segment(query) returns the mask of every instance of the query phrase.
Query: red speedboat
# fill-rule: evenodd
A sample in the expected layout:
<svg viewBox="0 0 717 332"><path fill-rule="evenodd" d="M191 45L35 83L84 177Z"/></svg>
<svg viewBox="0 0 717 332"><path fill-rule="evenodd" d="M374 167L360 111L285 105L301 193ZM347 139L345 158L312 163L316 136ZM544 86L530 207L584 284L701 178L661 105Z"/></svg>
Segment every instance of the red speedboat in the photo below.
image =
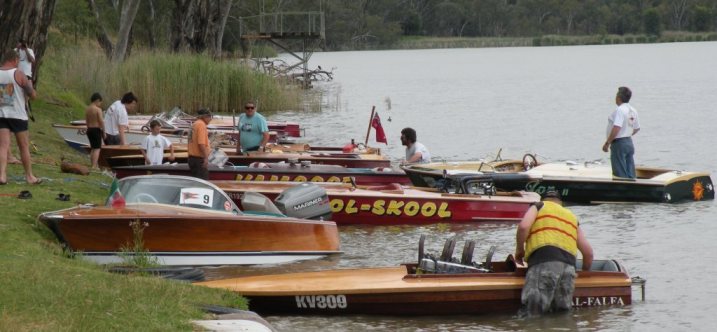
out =
<svg viewBox="0 0 717 332"><path fill-rule="evenodd" d="M381 225L478 222L490 221L495 222L519 222L531 204L540 200L540 195L530 192L500 192L492 190L491 183L480 177L468 177L459 179L459 185L453 193L440 192L434 189L406 187L396 184L381 186L354 186L349 184L333 183L311 184L302 182L301 186L317 185L325 189L329 197L333 220L339 225L358 224L370 224ZM215 184L228 194L236 202L240 200L245 192L258 192L272 199L278 198L280 194L297 183L276 182L214 181Z"/></svg>
<svg viewBox="0 0 717 332"><path fill-rule="evenodd" d="M210 164L209 171L209 180L216 180L256 181L331 182L354 183L358 185L383 185L396 183L409 186L410 182L404 171L387 168L349 168L337 165L327 165L291 163L253 163L247 166L231 166L217 167ZM117 178L123 178L128 176L156 174L190 175L187 164L168 164L166 165L147 165L114 167Z"/></svg>

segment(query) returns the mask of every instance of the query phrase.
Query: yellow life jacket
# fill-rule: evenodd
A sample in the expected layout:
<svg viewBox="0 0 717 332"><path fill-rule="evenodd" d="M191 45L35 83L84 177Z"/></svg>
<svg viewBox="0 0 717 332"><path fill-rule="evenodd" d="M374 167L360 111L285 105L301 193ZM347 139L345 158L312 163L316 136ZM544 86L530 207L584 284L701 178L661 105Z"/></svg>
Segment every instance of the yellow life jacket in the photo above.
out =
<svg viewBox="0 0 717 332"><path fill-rule="evenodd" d="M525 255L526 262L532 253L539 248L550 245L561 249L575 256L577 253L577 218L572 212L553 202L545 201L543 207L539 210L536 218L531 228L526 242Z"/></svg>

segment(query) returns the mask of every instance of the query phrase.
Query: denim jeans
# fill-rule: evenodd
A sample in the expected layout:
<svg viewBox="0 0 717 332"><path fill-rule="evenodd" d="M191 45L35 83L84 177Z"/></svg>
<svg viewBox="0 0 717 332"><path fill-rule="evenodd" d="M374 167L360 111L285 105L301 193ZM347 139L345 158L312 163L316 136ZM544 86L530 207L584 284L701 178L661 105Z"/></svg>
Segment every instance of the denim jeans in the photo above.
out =
<svg viewBox="0 0 717 332"><path fill-rule="evenodd" d="M612 172L614 176L618 177L635 179L636 177L634 159L634 146L631 137L626 137L613 140L610 146Z"/></svg>

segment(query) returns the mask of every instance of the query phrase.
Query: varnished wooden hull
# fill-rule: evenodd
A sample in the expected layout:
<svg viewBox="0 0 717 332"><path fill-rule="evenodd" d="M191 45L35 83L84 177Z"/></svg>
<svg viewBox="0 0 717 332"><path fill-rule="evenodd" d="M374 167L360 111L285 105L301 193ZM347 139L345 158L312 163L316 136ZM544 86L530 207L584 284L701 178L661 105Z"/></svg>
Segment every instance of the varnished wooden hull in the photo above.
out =
<svg viewBox="0 0 717 332"><path fill-rule="evenodd" d="M341 270L237 278L197 283L204 286L228 289L248 298L250 302L250 310L263 314L335 315L354 314L389 315L451 315L505 313L515 313L519 309L521 293L524 281L524 271L474 274L457 274L447 275L427 274L421 275L409 274L406 266L399 267ZM631 305L632 294L630 277L624 269L620 272L579 272L573 299L573 307L612 306Z"/></svg>
<svg viewBox="0 0 717 332"><path fill-rule="evenodd" d="M260 168L244 166L226 166L222 168L211 165L209 169L209 180L263 181L328 182L336 182L351 183L352 179L357 185L381 185L396 183L408 185L410 181L402 171L353 168L347 168L335 165L313 165L305 166L274 163L265 168ZM190 175L187 164L178 164L176 165L156 165L126 166L114 168L117 178L123 178L128 176L156 174Z"/></svg>
<svg viewBox="0 0 717 332"><path fill-rule="evenodd" d="M248 155L243 155L229 154L228 162L235 166L248 165L255 162L271 163L282 162L288 162L292 159L296 159L300 162L304 161L311 162L312 164L335 165L351 168L365 168L390 167L390 160L384 158L380 156L369 156L353 154L320 154L258 153L259 152ZM116 157L107 159L107 163L110 167L144 165L144 159L141 154ZM187 163L187 153L179 153L175 155L175 161L179 163Z"/></svg>
<svg viewBox="0 0 717 332"><path fill-rule="evenodd" d="M300 258L304 256L321 257L339 252L339 239L335 223L289 218L281 218L251 215L237 215L189 211L193 209L158 206L154 204L134 204L120 210L105 207L88 209L82 208L43 213L39 217L56 235L62 244L74 252L81 252L86 257L102 262L106 256L114 255L133 243L133 232L129 224L134 221L146 224L143 233L144 248L160 257L195 257L200 260L178 265L219 265L233 260L220 260L229 256L244 257L246 262L276 263L272 255Z"/></svg>
<svg viewBox="0 0 717 332"><path fill-rule="evenodd" d="M329 197L332 213L331 219L339 225L362 224L385 225L447 223L486 222L519 222L532 203L539 201L540 197L533 193L516 193L493 195L464 195L446 194L408 187L392 186L357 189L348 185L334 184L319 184L326 189ZM275 183L220 181L213 182L230 196L237 205L241 206L241 193L248 191L259 192L273 200L283 191L297 183Z"/></svg>

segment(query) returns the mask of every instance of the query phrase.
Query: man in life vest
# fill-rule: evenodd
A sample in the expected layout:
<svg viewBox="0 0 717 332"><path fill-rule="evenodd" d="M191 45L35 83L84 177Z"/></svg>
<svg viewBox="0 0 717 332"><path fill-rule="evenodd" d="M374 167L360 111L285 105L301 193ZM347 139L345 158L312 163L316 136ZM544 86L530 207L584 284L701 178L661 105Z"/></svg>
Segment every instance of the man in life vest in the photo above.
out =
<svg viewBox="0 0 717 332"><path fill-rule="evenodd" d="M593 250L580 227L576 216L569 210L563 207L559 194L554 191L548 191L544 196L543 201L531 206L518 226L516 240L515 261L522 264L524 259L528 262L528 269L521 297L522 303L521 315L537 315L543 313L569 310L572 306L572 300L576 275L575 267L577 251L581 252L583 260L582 270L590 270L593 259Z"/></svg>

